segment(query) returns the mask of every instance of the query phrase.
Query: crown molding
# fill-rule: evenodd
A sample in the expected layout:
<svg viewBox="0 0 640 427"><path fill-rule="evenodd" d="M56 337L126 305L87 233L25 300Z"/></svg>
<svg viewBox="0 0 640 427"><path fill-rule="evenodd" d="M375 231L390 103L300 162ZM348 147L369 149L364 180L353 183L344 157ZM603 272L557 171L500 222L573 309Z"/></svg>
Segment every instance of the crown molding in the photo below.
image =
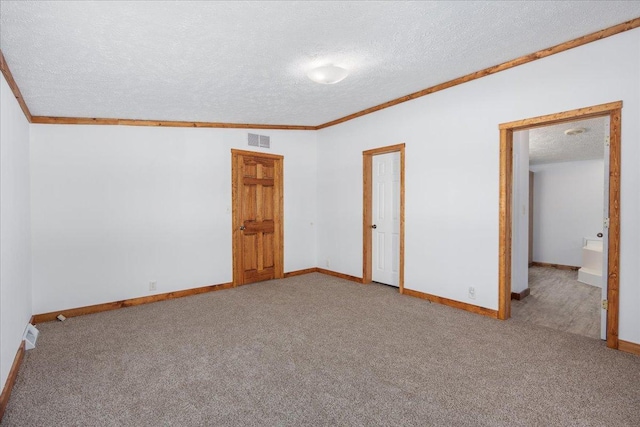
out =
<svg viewBox="0 0 640 427"><path fill-rule="evenodd" d="M384 103L317 126L318 129L322 129L352 120L356 118L418 98L465 83L503 71L559 53L596 41L627 31L634 29L640 26L640 17L619 24L542 50L475 72L410 94L409 94Z"/></svg>
<svg viewBox="0 0 640 427"><path fill-rule="evenodd" d="M41 124L60 124L83 125L110 125L133 126L167 127L198 128L216 128L239 129L259 129L282 130L317 130L317 126L295 125L248 124L240 123L206 122L173 121L153 120L120 119L114 118L94 118L64 117L32 116L32 123Z"/></svg>
<svg viewBox="0 0 640 427"><path fill-rule="evenodd" d="M15 97L27 119L31 124L32 120L32 116L16 82L15 81L7 63L1 50L0 51L0 70L4 76Z"/></svg>

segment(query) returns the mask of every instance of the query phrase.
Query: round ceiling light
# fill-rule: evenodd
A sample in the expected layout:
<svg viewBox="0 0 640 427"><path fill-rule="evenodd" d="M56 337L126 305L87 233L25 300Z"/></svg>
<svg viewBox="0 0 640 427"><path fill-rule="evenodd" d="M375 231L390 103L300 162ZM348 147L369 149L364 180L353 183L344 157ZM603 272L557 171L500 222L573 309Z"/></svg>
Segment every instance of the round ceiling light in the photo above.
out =
<svg viewBox="0 0 640 427"><path fill-rule="evenodd" d="M307 75L312 81L323 84L334 84L339 82L346 78L348 74L348 70L334 65L328 65L319 67L313 69L308 72Z"/></svg>
<svg viewBox="0 0 640 427"><path fill-rule="evenodd" d="M572 128L564 131L565 135L572 136L581 134L585 132L587 130L584 128Z"/></svg>

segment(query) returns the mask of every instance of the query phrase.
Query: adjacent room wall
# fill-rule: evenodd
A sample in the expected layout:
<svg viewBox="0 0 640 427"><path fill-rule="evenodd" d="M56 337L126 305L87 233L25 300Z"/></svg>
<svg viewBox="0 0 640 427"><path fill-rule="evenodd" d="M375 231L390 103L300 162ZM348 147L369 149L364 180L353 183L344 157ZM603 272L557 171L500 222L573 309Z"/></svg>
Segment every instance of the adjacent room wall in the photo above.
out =
<svg viewBox="0 0 640 427"><path fill-rule="evenodd" d="M231 148L247 149L247 132L271 135L271 150L251 149L284 155L284 206L285 272L316 266L316 131L252 131L232 129L212 129L58 125L31 125L33 263L33 309L35 314L232 281L231 200ZM150 281L157 281L157 291L148 290Z"/></svg>
<svg viewBox="0 0 640 427"><path fill-rule="evenodd" d="M586 161L566 162L532 166L535 176L534 201L534 248L533 261L538 262L574 266L582 266L582 255L583 237L596 238L597 233L602 232L603 223L604 185L604 160L590 160Z"/></svg>
<svg viewBox="0 0 640 427"><path fill-rule="evenodd" d="M6 81L2 75L0 83L0 236L0 313L0 391L4 386L10 369L22 340L23 333L31 315L31 274L30 229L29 166L29 124Z"/></svg>
<svg viewBox="0 0 640 427"><path fill-rule="evenodd" d="M519 293L528 288L529 223L529 130L513 132L513 179L512 240L512 274L511 289L512 293Z"/></svg>
<svg viewBox="0 0 640 427"><path fill-rule="evenodd" d="M318 174L318 259L321 264L331 257L331 268L339 272L362 277L362 150L406 142L406 234L405 287L411 289L493 309L498 309L499 124L532 117L610 102L623 100L622 129L620 316L619 339L640 343L640 293L639 246L640 144L640 88L640 28L630 31L383 110L319 131ZM469 298L468 286L476 287L476 299Z"/></svg>

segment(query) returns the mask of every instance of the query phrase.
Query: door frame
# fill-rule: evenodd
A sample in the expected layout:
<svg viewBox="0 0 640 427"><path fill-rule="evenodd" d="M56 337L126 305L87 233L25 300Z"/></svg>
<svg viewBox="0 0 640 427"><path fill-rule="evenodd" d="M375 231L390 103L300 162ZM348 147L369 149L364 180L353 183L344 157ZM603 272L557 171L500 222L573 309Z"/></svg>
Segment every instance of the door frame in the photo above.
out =
<svg viewBox="0 0 640 427"><path fill-rule="evenodd" d="M284 237L283 233L284 229L284 205L283 201L284 189L283 168L284 156L266 153L247 151L243 150L231 149L232 191L232 249L233 287L244 284L242 242L242 231L239 229L242 224L241 212L238 208L239 198L239 173L238 162L239 156L245 156L260 157L274 160L274 197L276 201L274 216L274 245L276 249L274 253L274 270L276 279L284 277Z"/></svg>
<svg viewBox="0 0 640 427"><path fill-rule="evenodd" d="M373 191L372 172L373 156L383 154L398 152L400 153L400 211L399 262L399 293L404 293L404 252L405 230L405 143L389 146L363 151L363 263L363 283L368 284L372 282L372 235L371 231L372 219L372 199Z"/></svg>
<svg viewBox="0 0 640 427"><path fill-rule="evenodd" d="M621 149L621 127L622 101L618 101L564 112L499 124L500 136L499 222L499 296L498 319L506 320L511 316L511 261L512 229L513 143L513 132L545 126L597 117L610 117L609 192L609 224L607 296L607 347L618 349L619 289L620 238L620 193Z"/></svg>

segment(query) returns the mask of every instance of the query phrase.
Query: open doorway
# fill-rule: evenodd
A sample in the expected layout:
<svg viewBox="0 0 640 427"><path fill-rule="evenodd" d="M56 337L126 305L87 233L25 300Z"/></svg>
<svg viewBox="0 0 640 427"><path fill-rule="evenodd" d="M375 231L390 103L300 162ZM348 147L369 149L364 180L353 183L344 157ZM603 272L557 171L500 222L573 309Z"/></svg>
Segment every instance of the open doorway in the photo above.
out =
<svg viewBox="0 0 640 427"><path fill-rule="evenodd" d="M606 339L606 311L601 304L606 298L606 260L608 243L605 220L608 216L608 169L608 155L609 115L517 131L513 135L512 288L512 318L527 322L596 339Z"/></svg>
<svg viewBox="0 0 640 427"><path fill-rule="evenodd" d="M608 208L607 228L609 236L602 236L607 242L608 251L606 255L606 298L602 303L606 311L606 326L605 331L608 348L618 348L619 282L620 216L620 202L621 116L622 102L614 102L575 110L506 123L500 125L500 174L499 235L499 296L498 319L508 319L511 315L512 269L512 257L513 193L514 133L546 126L599 117L608 117L609 131L607 142L609 149L608 159L609 163L609 176L608 196L604 203Z"/></svg>

